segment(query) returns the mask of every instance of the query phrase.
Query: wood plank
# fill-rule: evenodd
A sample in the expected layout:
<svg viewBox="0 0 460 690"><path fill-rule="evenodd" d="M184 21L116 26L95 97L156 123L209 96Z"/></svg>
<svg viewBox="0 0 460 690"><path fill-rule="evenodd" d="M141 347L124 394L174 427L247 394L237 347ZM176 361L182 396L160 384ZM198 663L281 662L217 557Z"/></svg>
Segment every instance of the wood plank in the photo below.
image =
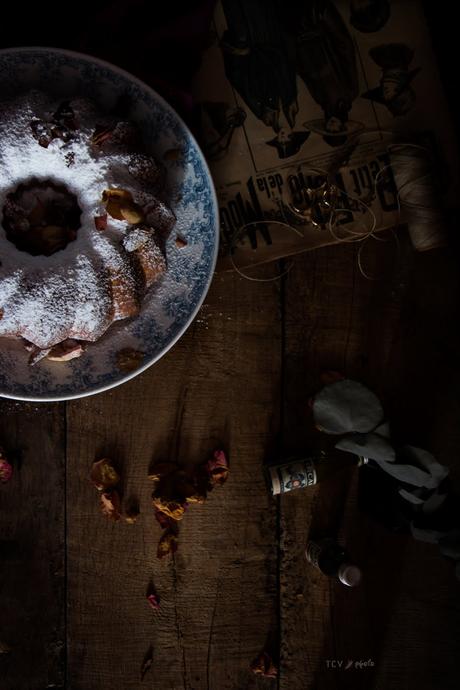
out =
<svg viewBox="0 0 460 690"><path fill-rule="evenodd" d="M286 334L285 445L289 451L303 451L319 441L320 437L308 412L308 399L321 385L320 374L331 369L365 381L374 357L383 368L386 338L382 337L381 351L373 351L376 328L382 334L386 329L384 314L374 311L375 303L386 301L378 296L387 293L393 272L393 250L388 243L379 259L376 252L384 245L370 242L362 256L370 275L384 274L385 280L371 281L360 276L357 264L356 247L343 245L299 258L286 283ZM342 522L343 512L353 479L353 473L332 479L313 489L289 493L281 499L282 540L281 585L281 628L284 664L280 688L294 690L307 687L337 688L337 674L328 663L338 659L336 628L345 623L334 619L337 595L356 598L356 593L337 586L305 562L304 549L309 538L336 535ZM354 648L355 656L365 653Z"/></svg>
<svg viewBox="0 0 460 690"><path fill-rule="evenodd" d="M0 400L0 443L14 462L14 474L9 483L0 486L0 640L11 647L10 654L0 654L0 686L6 690L21 690L64 687L65 664L65 495L65 447L64 406L60 404L41 405Z"/></svg>
<svg viewBox="0 0 460 690"><path fill-rule="evenodd" d="M145 677L143 686L163 690L176 688L221 690L257 686L257 680L249 671L250 663L263 646L268 632L277 628L277 552L276 503L269 499L262 477L262 461L278 430L281 336L279 287L274 283L254 284L233 275L216 277L208 298L193 326L168 355L137 379L109 393L68 404L69 672L73 690L112 687L139 690L142 658L151 644L154 650L153 668ZM180 525L179 548L174 560L157 561L156 554L160 530L153 517L147 473L150 460L176 454L183 464L202 462L214 447L222 445L229 451L231 471L227 484L214 490L204 506L192 505ZM99 515L96 492L88 483L88 472L94 457L109 454L122 463L126 494L134 493L140 498L142 515L136 525L110 524ZM161 598L161 611L155 612L148 608L144 593L152 580Z"/></svg>
<svg viewBox="0 0 460 690"><path fill-rule="evenodd" d="M396 687L439 688L450 690L456 682L455 655L460 639L457 611L457 586L451 565L444 561L434 547L413 541L410 536L392 534L357 510L357 475L356 471L343 480L333 480L312 490L282 497L281 624L285 658L280 688L364 689ZM388 247L368 256L370 269L383 271L384 280L378 283L365 281L357 275L352 249L344 247L304 259L288 279L286 307L286 437L291 444L307 447L314 433L306 422L305 410L308 395L318 385L318 372L331 367L370 385L383 397L399 438L431 449L458 474L458 423L459 405L454 400L459 371L454 356L446 357L446 347L458 350L458 329L452 316L456 312L458 273L454 257L438 252L415 256L403 235L401 239L401 261L393 266ZM336 530L364 571L363 585L353 591L329 580L305 564L302 551L310 534L336 534ZM353 667L347 671L329 668L326 660L353 661ZM372 660L374 666L355 668L355 662Z"/></svg>

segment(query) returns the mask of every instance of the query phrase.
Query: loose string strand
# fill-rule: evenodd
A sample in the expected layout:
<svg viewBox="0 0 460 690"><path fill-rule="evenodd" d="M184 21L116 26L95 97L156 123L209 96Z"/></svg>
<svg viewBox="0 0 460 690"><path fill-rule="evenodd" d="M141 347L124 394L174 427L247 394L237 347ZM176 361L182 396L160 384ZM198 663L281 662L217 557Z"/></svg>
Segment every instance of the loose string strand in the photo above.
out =
<svg viewBox="0 0 460 690"><path fill-rule="evenodd" d="M330 215L324 227L337 243L352 243L361 244L357 254L357 262L360 273L368 280L377 280L364 269L362 254L369 240L373 239L382 242L388 242L393 238L396 243L396 250L399 258L400 254L400 241L392 227L390 238L378 237L377 232L377 217L370 204L376 198L379 185L385 172L390 169L394 172L396 166L399 175L415 168L415 164L424 165L431 163L432 152L425 146L410 142L396 142L387 144L386 149L391 158L391 162L381 168L374 177L371 193L371 200L368 204L360 198L349 193L330 182L332 176L336 174L341 166L334 171L314 166L305 168L300 164L297 169L304 174L315 174L324 177L326 183L340 195L344 195L356 205L361 208L364 215L369 214L371 218L370 228L362 221L365 227L362 231L354 227L341 228L346 234L341 236L337 231L341 213L356 212L356 209L344 208L331 205ZM307 226L308 220L299 208L294 207L292 203L286 204L282 198L277 200L279 210L282 221L274 220L251 221L236 231L232 239L231 252L231 264L240 276L255 282L270 282L278 280L289 273L292 268L292 264L281 274L272 278L257 278L246 274L236 265L233 255L235 243L247 229L265 223L284 227L295 232L299 237L304 238L304 233L290 222L286 215L286 207ZM399 181L396 191L397 217L396 226L401 225L402 208L419 214L425 212L433 218L438 219L441 212L432 205L420 203L409 198L414 189L419 191L421 183L428 184L433 175L428 171L411 178ZM361 142L362 137L374 133L385 134L395 138L395 132L388 130L369 129L352 136L356 141L356 145ZM423 152L427 158L416 156L410 159L407 154L408 150ZM310 226L317 228L317 224L310 222ZM352 156L350 151L348 157Z"/></svg>

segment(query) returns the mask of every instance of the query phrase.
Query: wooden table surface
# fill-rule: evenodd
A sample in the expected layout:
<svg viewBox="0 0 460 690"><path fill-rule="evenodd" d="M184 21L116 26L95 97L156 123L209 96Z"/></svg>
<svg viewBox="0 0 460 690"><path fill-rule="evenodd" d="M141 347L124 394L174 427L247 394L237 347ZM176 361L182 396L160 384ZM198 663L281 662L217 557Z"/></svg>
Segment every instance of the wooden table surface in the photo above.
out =
<svg viewBox="0 0 460 690"><path fill-rule="evenodd" d="M358 273L355 246L330 247L297 257L287 277L280 282L251 283L233 274L217 275L198 317L179 343L157 364L131 382L105 394L63 404L31 404L0 400L0 442L14 459L15 477L0 489L0 653L7 643L11 651L0 655L0 690L244 690L251 688L286 690L457 690L460 643L459 586L450 563L441 558L436 547L385 530L356 508L358 472L276 499L269 497L263 480L262 463L282 452L308 448L312 435L307 400L320 384L321 371L334 369L365 382L380 395L402 438L431 450L450 468L454 485L459 486L460 414L459 247L416 255L402 233L399 260L391 243L370 242L364 255L367 269L382 279L368 282ZM176 80L181 89L193 67L168 43L154 40L157 15L146 22L139 13L152 6L145 2L83 1L64 32L57 34L52 17L61 16L63 4L53 1L46 12L39 2L27 8L27 22L20 2L9 7L13 17L0 27L1 45L58 45L100 55L149 80L158 64L167 69L162 81ZM150 504L151 484L146 477L152 459L173 456L185 463L199 463L220 444L229 451L231 471L227 485L214 491L203 506L193 505L180 525L179 548L174 558L156 559L160 531ZM354 590L339 585L313 570L303 558L308 535L338 531L365 572L362 585ZM122 466L125 496L137 496L142 512L137 524L111 523L100 514L97 493L88 480L92 462L106 454ZM425 1L445 75L452 69L450 44L456 40L457 25ZM253 676L248 667L269 638L279 660L280 673L274 681ZM145 593L153 584L161 599L160 611L149 609ZM367 668L344 671L330 662L371 661ZM162 17L192 3L160 3ZM141 681L141 666L152 649L154 663ZM445 82L448 93L455 95L454 78Z"/></svg>
<svg viewBox="0 0 460 690"><path fill-rule="evenodd" d="M385 690L389 689L446 690L458 687L458 651L460 642L459 589L451 564L441 558L436 547L385 530L356 509L357 470L343 478L275 499L268 496L262 473L263 462L281 452L309 447L312 431L306 405L324 370L339 370L366 383L379 394L407 441L431 449L450 469L458 484L460 439L458 299L457 258L452 250L415 254L403 233L398 261L392 243L371 242L365 252L366 267L382 278L371 282L358 273L355 246L336 246L297 257L289 274L281 282L251 283L233 274L217 274L200 313L183 338L161 361L131 382L109 392L64 404L31 404L0 400L0 441L15 459L15 477L0 489L0 640L11 647L10 654L0 654L0 686L2 690L37 690L65 688L75 690L238 690L269 687L284 690ZM152 459L175 456L185 463L199 463L220 444L229 450L231 473L226 485L215 490L204 505L193 505L180 525L179 548L174 557L159 561L155 554L161 531L153 516L147 473ZM311 530L326 532L337 527L364 571L363 585L350 590L316 572L304 559L304 548ZM139 497L141 514L137 524L112 523L100 514L97 494L88 477L92 462L105 454L122 466L125 495ZM248 668L269 638L281 659L278 679L256 678ZM332 660L372 661L367 668L348 670L330 668ZM147 606L146 591L152 583L162 600L159 612ZM141 682L141 665L151 648L154 662Z"/></svg>

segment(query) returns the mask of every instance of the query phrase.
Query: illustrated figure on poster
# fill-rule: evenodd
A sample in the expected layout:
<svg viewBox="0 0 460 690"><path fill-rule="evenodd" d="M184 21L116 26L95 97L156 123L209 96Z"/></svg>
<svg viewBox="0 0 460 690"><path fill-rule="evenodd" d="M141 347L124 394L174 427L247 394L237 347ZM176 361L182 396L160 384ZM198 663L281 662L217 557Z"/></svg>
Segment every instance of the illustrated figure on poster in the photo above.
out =
<svg viewBox="0 0 460 690"><path fill-rule="evenodd" d="M355 47L349 31L341 15L331 0L306 0L299 2L291 0L290 21L296 37L296 63L297 71L315 102L321 107L324 113L324 119L306 122L304 126L309 130L319 133L330 146L337 146L345 143L350 133L362 128L361 123L349 121L349 114L354 100L359 94L359 83Z"/></svg>
<svg viewBox="0 0 460 690"><path fill-rule="evenodd" d="M378 32L385 26L390 17L391 10L389 0L350 0L350 22L354 28L361 32L365 33Z"/></svg>
<svg viewBox="0 0 460 690"><path fill-rule="evenodd" d="M280 158L285 158L296 154L311 134L305 130L295 131L294 127L298 111L295 58L291 43L283 27L283 9L281 0L223 0L222 5L228 27L222 38L222 47L226 77L253 114L266 125L272 128L275 135L267 144L276 148Z"/></svg>
<svg viewBox="0 0 460 690"><path fill-rule="evenodd" d="M363 94L363 97L372 101L386 106L394 117L406 115L414 106L416 101L416 96L411 84L414 79L419 72L421 68L408 69L414 57L414 51L406 44L394 43L374 47L369 51L369 55L382 71L379 85Z"/></svg>
<svg viewBox="0 0 460 690"><path fill-rule="evenodd" d="M210 101L204 101L200 103L200 139L205 154L208 160L219 160L225 157L230 147L234 134L237 129L242 127L246 119L246 112L238 106L232 106L227 103L218 101L214 102Z"/></svg>

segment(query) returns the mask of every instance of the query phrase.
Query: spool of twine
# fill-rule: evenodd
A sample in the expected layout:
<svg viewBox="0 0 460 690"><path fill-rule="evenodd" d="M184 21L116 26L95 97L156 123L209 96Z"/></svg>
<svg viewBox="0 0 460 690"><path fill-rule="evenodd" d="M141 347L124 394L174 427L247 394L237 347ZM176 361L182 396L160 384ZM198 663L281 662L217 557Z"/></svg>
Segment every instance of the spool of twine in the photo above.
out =
<svg viewBox="0 0 460 690"><path fill-rule="evenodd" d="M402 217L407 223L411 241L415 249L419 251L425 251L446 245L445 215L442 208L439 187L436 183L435 174L435 166L428 150L421 146L409 144L397 144L390 148L391 165L400 203Z"/></svg>

